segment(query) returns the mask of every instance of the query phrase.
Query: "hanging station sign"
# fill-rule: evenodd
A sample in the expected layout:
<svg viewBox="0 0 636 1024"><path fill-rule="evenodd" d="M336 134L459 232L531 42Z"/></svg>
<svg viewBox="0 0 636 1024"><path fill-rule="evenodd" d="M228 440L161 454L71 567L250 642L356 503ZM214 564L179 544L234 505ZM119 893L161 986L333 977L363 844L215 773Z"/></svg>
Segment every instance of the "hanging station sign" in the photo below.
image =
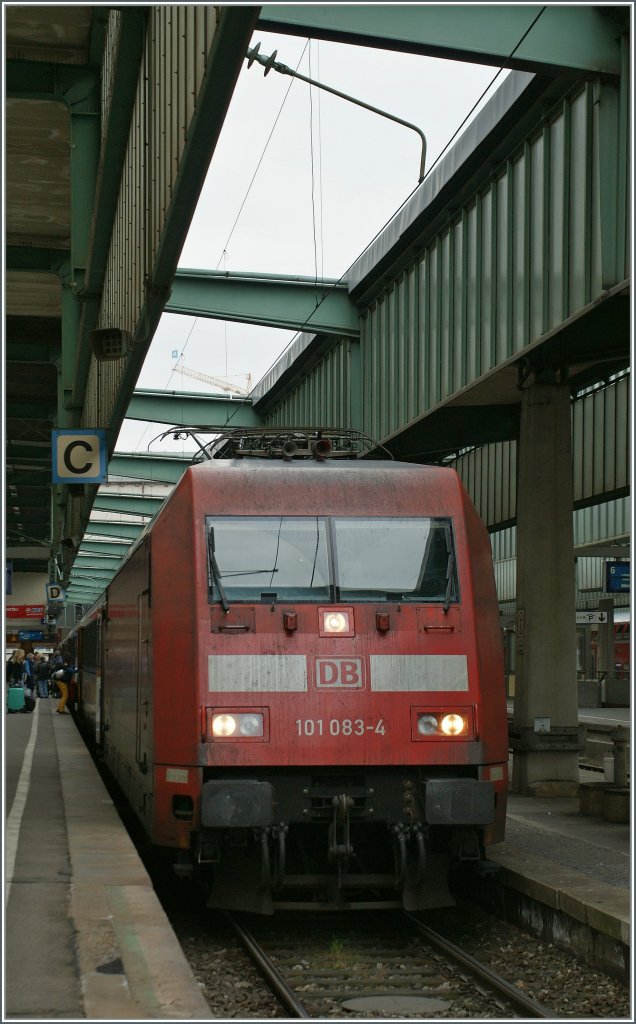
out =
<svg viewBox="0 0 636 1024"><path fill-rule="evenodd" d="M7 618L19 619L34 618L40 619L45 613L45 605L5 605L5 614Z"/></svg>

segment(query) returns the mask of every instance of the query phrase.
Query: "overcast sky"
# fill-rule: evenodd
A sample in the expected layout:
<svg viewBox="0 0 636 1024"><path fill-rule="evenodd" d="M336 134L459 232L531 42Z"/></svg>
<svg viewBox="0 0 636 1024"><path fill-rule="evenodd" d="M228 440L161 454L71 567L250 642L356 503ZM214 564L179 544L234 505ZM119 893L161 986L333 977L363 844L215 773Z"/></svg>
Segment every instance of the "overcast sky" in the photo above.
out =
<svg viewBox="0 0 636 1024"><path fill-rule="evenodd" d="M416 132L293 78L270 71L266 78L257 62L249 70L245 61L179 263L179 267L340 278L417 185L421 148ZM277 50L277 61L419 126L427 138L427 170L431 167L496 74L494 68L257 31L252 40L266 56ZM138 382L138 387L205 392L219 389L174 372L173 352L179 352L184 366L245 386L248 373L255 385L294 337L294 332L167 314L162 318ZM118 451L144 451L161 427L126 420L117 445ZM182 449L169 441L161 446L153 442L150 451ZM485 97L485 103L504 80L503 71Z"/></svg>

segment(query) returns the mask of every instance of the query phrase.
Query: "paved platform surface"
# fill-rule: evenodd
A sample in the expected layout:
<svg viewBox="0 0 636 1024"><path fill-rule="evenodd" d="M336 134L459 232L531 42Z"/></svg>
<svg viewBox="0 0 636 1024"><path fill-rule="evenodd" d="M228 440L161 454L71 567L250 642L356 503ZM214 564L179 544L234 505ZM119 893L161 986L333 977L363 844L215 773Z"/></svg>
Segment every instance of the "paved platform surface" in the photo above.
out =
<svg viewBox="0 0 636 1024"><path fill-rule="evenodd" d="M3 1020L58 1019L128 1020L139 1019L209 1019L213 1017L157 899L148 876L116 812L71 716L55 715L56 700L38 700L34 714L5 714L5 958ZM630 943L630 827L580 815L578 799L541 799L510 794L506 841L490 849L488 858L499 863L507 885L571 914L619 942ZM615 716L626 723L629 712ZM582 772L583 780L600 777Z"/></svg>
<svg viewBox="0 0 636 1024"><path fill-rule="evenodd" d="M58 1019L130 1020L139 1019L210 1019L212 1015L157 898L148 877L70 715L56 715L54 699L38 700L33 714L5 714L6 801L5 852L5 955L3 1020Z"/></svg>
<svg viewBox="0 0 636 1024"><path fill-rule="evenodd" d="M580 724L585 725L596 725L610 729L620 725L624 726L631 729L631 708L627 707L601 707L597 708L579 708L578 714ZM511 716L514 709L514 701L508 698L507 705L508 715Z"/></svg>
<svg viewBox="0 0 636 1024"><path fill-rule="evenodd" d="M489 849L488 858L500 864L506 884L540 903L566 914L615 941L629 946L631 930L631 824L619 824L581 814L579 798L550 798L522 797L509 792L505 842ZM591 729L610 730L620 725L631 730L631 709L626 707L601 707L597 708L579 708L579 723ZM581 770L580 783L603 782L603 773ZM512 714L514 703L508 700L508 713Z"/></svg>
<svg viewBox="0 0 636 1024"><path fill-rule="evenodd" d="M630 946L631 927L631 824L621 824L581 814L579 797L565 798L539 798L508 793L506 840L488 849L488 859L502 866L501 877L505 884L544 905L560 911L616 942ZM581 769L579 781L597 783L603 780L603 774Z"/></svg>

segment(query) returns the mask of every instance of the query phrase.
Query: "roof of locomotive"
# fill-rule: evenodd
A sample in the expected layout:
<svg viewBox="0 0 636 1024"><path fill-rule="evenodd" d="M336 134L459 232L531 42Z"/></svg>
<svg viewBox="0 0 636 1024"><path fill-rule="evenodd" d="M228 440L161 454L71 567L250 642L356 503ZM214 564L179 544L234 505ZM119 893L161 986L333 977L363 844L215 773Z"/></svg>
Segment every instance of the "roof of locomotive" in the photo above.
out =
<svg viewBox="0 0 636 1024"><path fill-rule="evenodd" d="M216 472L225 469L236 471L253 472L280 470L287 472L297 470L304 472L310 471L339 470L360 471L364 473L403 470L426 474L430 479L456 475L456 471L451 467L436 466L410 463L387 459L371 459L328 457L324 459L308 458L295 458L240 457L236 458L214 459L193 464L192 468L196 473L205 470Z"/></svg>
<svg viewBox="0 0 636 1024"><path fill-rule="evenodd" d="M260 500L263 510L281 502L281 494L298 509L305 508L307 514L323 504L344 513L347 499L360 511L364 506L369 514L390 514L393 507L396 514L403 514L418 507L423 512L423 504L439 509L439 514L448 513L459 506L463 500L461 480L455 470L450 468L376 459L283 459L242 457L230 459L212 460L194 465L182 478L184 485L188 479L192 489L209 503L211 511L230 499L247 514L257 514Z"/></svg>

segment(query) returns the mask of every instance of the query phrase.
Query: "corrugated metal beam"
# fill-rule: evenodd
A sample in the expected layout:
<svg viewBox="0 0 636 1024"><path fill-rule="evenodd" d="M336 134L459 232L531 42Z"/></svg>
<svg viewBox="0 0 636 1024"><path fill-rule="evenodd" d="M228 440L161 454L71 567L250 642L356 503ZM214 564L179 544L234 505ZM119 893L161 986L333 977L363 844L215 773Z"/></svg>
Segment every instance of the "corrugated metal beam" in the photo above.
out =
<svg viewBox="0 0 636 1024"><path fill-rule="evenodd" d="M226 425L231 422L233 426L263 426L263 419L253 410L251 399L231 399L226 396L206 395L173 391L169 392L146 389L135 391L126 413L126 418L167 424L207 426Z"/></svg>
<svg viewBox="0 0 636 1024"><path fill-rule="evenodd" d="M614 7L606 8L579 5L557 6L508 5L424 4L400 5L303 4L299 5L266 5L262 7L257 27L267 31L312 37L469 62L547 73L561 72L620 74L620 56L617 38L621 25L628 26L629 13Z"/></svg>
<svg viewBox="0 0 636 1024"><path fill-rule="evenodd" d="M72 571L80 572L85 571L96 572L99 577L106 576L110 577L117 571L123 560L123 556L119 558L108 558L104 557L87 555L82 557L79 553L75 559Z"/></svg>
<svg viewBox="0 0 636 1024"><path fill-rule="evenodd" d="M115 476L128 477L157 482L176 483L191 464L191 459L168 456L160 456L122 453L113 455L109 462L109 476ZM95 508L100 507L95 504Z"/></svg>
<svg viewBox="0 0 636 1024"><path fill-rule="evenodd" d="M85 537L89 538L102 536L134 540L138 537L143 530L143 525L130 523L108 522L96 520L91 520L88 524L85 533Z"/></svg>
<svg viewBox="0 0 636 1024"><path fill-rule="evenodd" d="M620 546L629 541L631 525L630 502L629 498L622 498L574 511L573 515L574 535L574 549L584 554L593 546L605 544ZM517 529L515 525L499 530L491 530L489 535L495 561L515 560L517 552Z"/></svg>
<svg viewBox="0 0 636 1024"><path fill-rule="evenodd" d="M80 561L76 560L72 572L76 570L79 575L82 572L95 579L109 581L118 567L114 565L108 568L103 568L93 563Z"/></svg>
<svg viewBox="0 0 636 1024"><path fill-rule="evenodd" d="M443 407L383 444L399 459L438 459L469 444L478 445L495 441L504 441L519 436L519 405L469 405Z"/></svg>
<svg viewBox="0 0 636 1024"><path fill-rule="evenodd" d="M96 510L121 513L131 515L152 517L161 507L164 499L156 498L140 498L135 496L119 495L98 495L93 502L93 509Z"/></svg>
<svg viewBox="0 0 636 1024"><path fill-rule="evenodd" d="M188 127L187 140L171 194L171 202L161 227L161 236L155 260L147 276L146 301L135 328L135 344L120 381L109 415L113 443L129 404L149 346L164 309L173 280L177 264L216 143L218 139L259 11L257 6L233 7L219 7L219 20L208 57L205 77L198 95L196 109Z"/></svg>
<svg viewBox="0 0 636 1024"><path fill-rule="evenodd" d="M96 200L94 206L88 248L87 270L73 384L74 402L81 406L83 402L91 356L90 333L96 326L122 173L124 163L145 36L146 14L142 8L123 6L118 13L121 20L116 63L111 76L108 118L101 146Z"/></svg>
<svg viewBox="0 0 636 1024"><path fill-rule="evenodd" d="M574 509L582 510L589 506L598 509L598 501L605 499L606 511L610 503L607 499L620 498L629 494L631 461L629 446L629 409L630 379L626 377L578 399L572 404L572 452ZM510 443L486 445L464 454L451 464L459 473L482 519L489 529L496 530L515 521L517 512L517 481L516 477L517 443L513 439ZM605 535L610 536L621 532L624 522L618 530L615 522L609 524ZM596 532L588 528L587 537L601 537L604 530L596 528Z"/></svg>
<svg viewBox="0 0 636 1024"><path fill-rule="evenodd" d="M575 556L580 557L621 558L629 558L631 547L629 537L625 537L623 543L613 543L609 540L606 542L586 545L575 547Z"/></svg>
<svg viewBox="0 0 636 1024"><path fill-rule="evenodd" d="M67 602L70 603L86 605L92 605L105 590L105 586L96 585L92 586L86 583L80 578L79 580L72 580L67 589Z"/></svg>
<svg viewBox="0 0 636 1024"><path fill-rule="evenodd" d="M116 541L102 541L102 542L86 540L86 536L82 541L81 545L78 551L78 557L82 555L99 555L118 560L125 556L130 548L130 544L117 543Z"/></svg>
<svg viewBox="0 0 636 1024"><path fill-rule="evenodd" d="M168 312L282 328L311 331L318 333L358 337L360 332L358 310L349 297L346 284L333 280L317 281L308 277L294 277L252 273L227 273L219 271L177 270L169 299L165 307Z"/></svg>

